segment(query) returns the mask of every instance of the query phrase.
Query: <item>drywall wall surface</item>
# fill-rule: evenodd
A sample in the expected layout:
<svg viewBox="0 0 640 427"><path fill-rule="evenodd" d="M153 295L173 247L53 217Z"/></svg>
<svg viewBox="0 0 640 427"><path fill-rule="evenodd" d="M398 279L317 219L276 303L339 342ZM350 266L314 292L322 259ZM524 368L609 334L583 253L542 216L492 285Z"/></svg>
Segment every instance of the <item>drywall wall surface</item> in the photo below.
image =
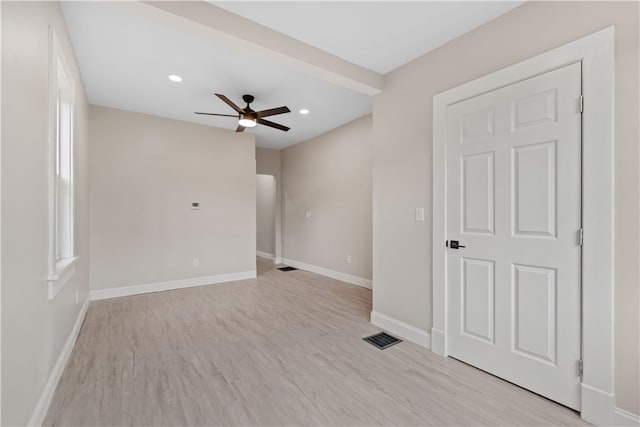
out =
<svg viewBox="0 0 640 427"><path fill-rule="evenodd" d="M82 307L89 294L89 242L88 105L76 59L58 2L1 2L2 60L2 189L2 280L2 367L2 425L27 425L44 390L45 386L81 312ZM49 26L53 27L71 71L75 92L74 130L75 158L75 248L79 258L74 276L52 300L48 300L48 232L49 116Z"/></svg>
<svg viewBox="0 0 640 427"><path fill-rule="evenodd" d="M282 150L282 166L284 185L284 257L289 259L366 279L371 279L371 150L370 135L372 123L371 114L312 139ZM346 259L351 256L351 263Z"/></svg>
<svg viewBox="0 0 640 427"><path fill-rule="evenodd" d="M281 150L256 147L256 174L272 175L274 178L274 183L276 190L275 215L275 230L274 251L273 253L275 257L274 261L278 264L281 260L282 254L282 189Z"/></svg>
<svg viewBox="0 0 640 427"><path fill-rule="evenodd" d="M539 54L611 25L616 25L616 155L615 271L616 337L616 406L636 414L640 413L639 376L639 281L637 264L640 257L639 191L638 160L639 156L638 55L639 4L635 2L529 2L445 45L385 75L385 91L375 97L373 111L373 220L374 310L428 332L431 326L432 313L431 254L432 204L432 107L433 95ZM418 223L413 220L414 208L425 206L425 222Z"/></svg>
<svg viewBox="0 0 640 427"><path fill-rule="evenodd" d="M276 204L275 181L273 175L256 175L256 250L265 254L274 255L275 247L275 214Z"/></svg>
<svg viewBox="0 0 640 427"><path fill-rule="evenodd" d="M90 115L91 154L90 159L91 195L91 289L96 290L234 273L255 271L256 184L254 142L253 135L114 109L91 106ZM199 210L191 209L194 202L199 204Z"/></svg>
<svg viewBox="0 0 640 427"><path fill-rule="evenodd" d="M272 175L277 178L280 177L281 171L281 150L271 149L259 147L256 147L256 174Z"/></svg>

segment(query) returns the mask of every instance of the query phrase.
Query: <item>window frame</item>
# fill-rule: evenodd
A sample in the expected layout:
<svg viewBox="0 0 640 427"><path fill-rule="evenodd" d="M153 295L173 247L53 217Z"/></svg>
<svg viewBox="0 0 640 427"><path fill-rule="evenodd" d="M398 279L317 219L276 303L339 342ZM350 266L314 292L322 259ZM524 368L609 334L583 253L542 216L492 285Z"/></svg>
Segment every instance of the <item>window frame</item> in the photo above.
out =
<svg viewBox="0 0 640 427"><path fill-rule="evenodd" d="M48 245L48 299L52 301L75 274L75 265L79 258L75 251L75 223L74 136L75 90L71 69L65 57L61 46L53 27L49 27L49 174L48 221L49 228ZM60 180L68 178L67 193L64 197L60 196ZM60 222L61 203L65 203L66 207L64 224ZM61 143L61 130L67 135L68 145L63 147ZM67 229L64 233L64 240L60 234L63 224ZM67 168L61 169L60 164L66 162Z"/></svg>

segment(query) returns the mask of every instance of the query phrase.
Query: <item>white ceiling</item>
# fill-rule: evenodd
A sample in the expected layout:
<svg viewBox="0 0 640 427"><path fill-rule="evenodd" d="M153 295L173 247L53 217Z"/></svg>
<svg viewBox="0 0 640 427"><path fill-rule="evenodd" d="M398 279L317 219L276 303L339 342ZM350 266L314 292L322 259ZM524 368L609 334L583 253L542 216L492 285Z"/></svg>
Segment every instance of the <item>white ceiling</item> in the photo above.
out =
<svg viewBox="0 0 640 427"><path fill-rule="evenodd" d="M214 5L280 32L371 70L384 74L444 44L524 3L520 0L514 1L276 1L209 1Z"/></svg>
<svg viewBox="0 0 640 427"><path fill-rule="evenodd" d="M369 113L371 109L370 97L282 67L259 58L240 53L184 33L179 32L137 16L129 16L120 10L98 2L64 2L63 7L66 22L78 59L90 104L122 109L230 129L236 129L237 120L229 117L198 116L192 113L198 111L234 114L233 110L216 97L213 93L222 93L243 108L242 95L246 93L256 96L252 108L258 110L287 105L293 112L267 118L292 128L285 132L259 125L248 132L256 134L256 145L271 148L282 148L308 139ZM168 80L168 74L176 74L184 78L180 84ZM307 108L312 112L304 117L297 112L302 108Z"/></svg>
<svg viewBox="0 0 640 427"><path fill-rule="evenodd" d="M242 95L248 93L256 96L251 108L258 110L287 105L293 113L270 117L274 121L292 128L287 133L260 125L247 131L255 134L257 146L272 148L283 148L309 139L371 112L371 97L296 70L245 51L240 51L186 31L180 31L163 23L102 2L62 2L63 10L90 103L235 130L237 123L233 118L194 115L194 111L234 114L232 110L213 94L222 92L243 108ZM349 61L379 72L386 72L496 17L523 2L264 2L215 3L220 7L312 45ZM174 84L166 78L170 74L181 75L184 81ZM306 107L312 112L304 117L297 112Z"/></svg>

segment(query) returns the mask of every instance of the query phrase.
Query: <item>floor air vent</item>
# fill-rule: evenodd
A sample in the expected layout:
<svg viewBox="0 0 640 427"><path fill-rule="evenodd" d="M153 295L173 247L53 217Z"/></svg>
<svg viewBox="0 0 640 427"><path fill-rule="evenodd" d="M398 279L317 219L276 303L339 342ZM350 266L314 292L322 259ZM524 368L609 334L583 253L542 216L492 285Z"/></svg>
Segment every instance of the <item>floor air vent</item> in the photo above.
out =
<svg viewBox="0 0 640 427"><path fill-rule="evenodd" d="M367 342L382 350L399 343L403 341L384 332L382 332L363 338Z"/></svg>
<svg viewBox="0 0 640 427"><path fill-rule="evenodd" d="M286 267L282 267L278 268L278 270L283 271L293 271L298 269L293 267L287 266Z"/></svg>

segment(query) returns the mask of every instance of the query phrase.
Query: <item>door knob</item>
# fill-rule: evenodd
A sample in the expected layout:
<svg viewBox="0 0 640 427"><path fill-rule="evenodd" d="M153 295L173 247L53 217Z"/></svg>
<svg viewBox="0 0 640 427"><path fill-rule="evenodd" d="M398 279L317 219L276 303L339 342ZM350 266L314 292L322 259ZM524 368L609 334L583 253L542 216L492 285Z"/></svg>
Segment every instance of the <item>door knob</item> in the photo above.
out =
<svg viewBox="0 0 640 427"><path fill-rule="evenodd" d="M467 246L461 245L460 246L459 241L456 240L446 241L446 246L452 249L466 248L465 247Z"/></svg>

